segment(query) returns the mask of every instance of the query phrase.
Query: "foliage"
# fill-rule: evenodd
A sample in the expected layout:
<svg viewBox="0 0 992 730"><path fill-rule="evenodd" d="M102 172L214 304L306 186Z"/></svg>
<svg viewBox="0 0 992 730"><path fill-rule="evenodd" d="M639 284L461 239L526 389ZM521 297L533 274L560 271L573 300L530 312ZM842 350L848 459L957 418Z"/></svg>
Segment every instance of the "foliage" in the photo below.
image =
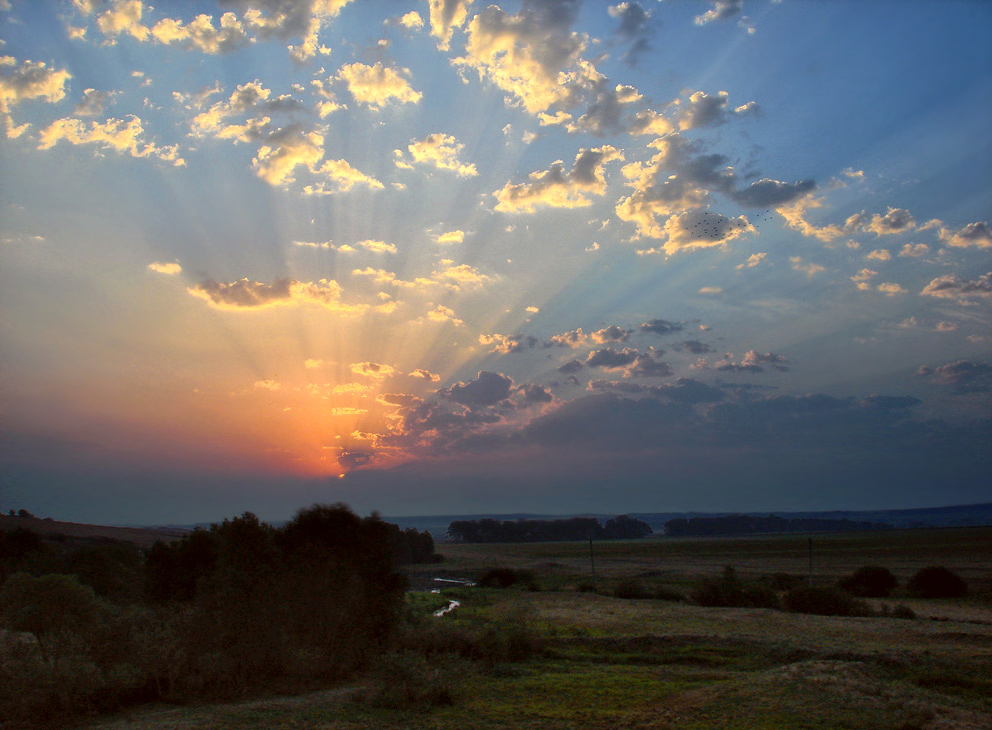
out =
<svg viewBox="0 0 992 730"><path fill-rule="evenodd" d="M868 598L881 598L888 597L897 584L897 579L887 568L880 566L862 566L851 575L838 581L838 587L857 597Z"/></svg>
<svg viewBox="0 0 992 730"><path fill-rule="evenodd" d="M760 534L811 532L841 532L891 529L891 525L844 519L800 518L785 518L774 515L760 516L738 514L716 517L677 518L664 523L664 534L671 537L708 536L724 536Z"/></svg>
<svg viewBox="0 0 992 730"><path fill-rule="evenodd" d="M726 566L720 578L707 577L697 581L691 593L692 600L701 606L718 607L752 607L779 608L779 602L774 591L759 582L743 582L737 577L735 569L731 566Z"/></svg>
<svg viewBox="0 0 992 730"><path fill-rule="evenodd" d="M582 517L554 520L532 520L500 521L489 518L477 520L459 520L451 522L447 531L448 538L456 542L475 543L512 543L586 540L593 539L636 539L650 535L652 531L648 523L622 515L607 521L605 527L594 517Z"/></svg>
<svg viewBox="0 0 992 730"><path fill-rule="evenodd" d="M487 570L475 581L480 587L497 588L507 588L511 586L520 584L525 586L528 590L538 590L532 571L516 570L505 567L496 567Z"/></svg>
<svg viewBox="0 0 992 730"><path fill-rule="evenodd" d="M633 578L621 581L615 586L613 594L615 597L623 599L645 599L653 597L651 593L640 580Z"/></svg>
<svg viewBox="0 0 992 730"><path fill-rule="evenodd" d="M789 612L832 616L870 616L872 612L870 607L862 601L856 599L844 591L834 587L813 587L805 586L796 588L788 592L783 598L782 604L784 609Z"/></svg>
<svg viewBox="0 0 992 730"><path fill-rule="evenodd" d="M943 566L928 566L921 569L911 577L907 584L907 588L913 595L923 598L948 598L961 597L967 595L968 589L964 580L957 574Z"/></svg>
<svg viewBox="0 0 992 730"><path fill-rule="evenodd" d="M49 575L35 578L25 573L16 573L9 578L0 589L0 615L6 628L13 631L28 632L35 637L43 660L56 668L60 659L96 625L99 617L100 603L92 589L79 583L75 576Z"/></svg>
<svg viewBox="0 0 992 730"><path fill-rule="evenodd" d="M372 687L360 697L363 702L374 707L383 707L393 709L428 709L439 706L453 705L460 689L460 678L464 668L449 658L429 659L417 654L407 653L391 653L381 656L371 674Z"/></svg>

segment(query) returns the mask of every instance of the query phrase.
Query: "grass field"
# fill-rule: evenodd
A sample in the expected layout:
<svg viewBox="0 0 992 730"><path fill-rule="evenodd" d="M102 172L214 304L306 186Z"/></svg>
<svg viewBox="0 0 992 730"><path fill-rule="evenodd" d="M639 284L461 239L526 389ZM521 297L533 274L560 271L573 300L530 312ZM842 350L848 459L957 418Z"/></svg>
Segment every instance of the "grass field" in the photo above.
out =
<svg viewBox="0 0 992 730"><path fill-rule="evenodd" d="M378 677L360 677L347 686L292 698L276 698L229 705L149 709L92 726L102 730L252 728L421 728L469 730L476 728L637 728L665 730L671 728L925 730L992 727L992 527L813 536L814 580L825 585L867 563L888 566L903 583L917 568L941 563L967 578L972 593L965 599L924 600L898 595L881 603L909 605L918 615L914 620L879 617L826 617L752 608L708 608L675 601L618 599L610 595L617 582L631 578L684 591L700 576L716 575L729 563L744 577L783 573L804 576L809 561L805 536L722 539L649 540L595 544L596 591L578 592L577 585L592 582L588 543L508 545L440 545L447 562L415 569L423 581L434 575L473 577L488 567L506 566L531 572L539 590L452 587L439 594L410 594L410 609L424 615L424 630L493 627L506 632L524 631L541 646L527 661L490 663L435 657L428 665L453 696L451 705L392 709L356 700ZM453 596L463 605L438 620L429 614Z"/></svg>

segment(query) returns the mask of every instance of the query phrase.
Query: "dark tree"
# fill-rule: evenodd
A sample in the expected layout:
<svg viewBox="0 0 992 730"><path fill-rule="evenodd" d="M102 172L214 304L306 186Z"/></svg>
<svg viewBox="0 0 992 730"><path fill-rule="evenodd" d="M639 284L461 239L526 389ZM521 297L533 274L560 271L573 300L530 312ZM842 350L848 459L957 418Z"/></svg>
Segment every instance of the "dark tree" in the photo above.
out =
<svg viewBox="0 0 992 730"><path fill-rule="evenodd" d="M838 587L857 597L883 598L889 596L897 584L897 579L888 569L880 566L865 566L856 570L854 574L838 581Z"/></svg>
<svg viewBox="0 0 992 730"><path fill-rule="evenodd" d="M965 581L955 573L943 566L928 566L915 573L907 584L907 588L913 595L924 598L946 598L961 597L967 595L968 590Z"/></svg>

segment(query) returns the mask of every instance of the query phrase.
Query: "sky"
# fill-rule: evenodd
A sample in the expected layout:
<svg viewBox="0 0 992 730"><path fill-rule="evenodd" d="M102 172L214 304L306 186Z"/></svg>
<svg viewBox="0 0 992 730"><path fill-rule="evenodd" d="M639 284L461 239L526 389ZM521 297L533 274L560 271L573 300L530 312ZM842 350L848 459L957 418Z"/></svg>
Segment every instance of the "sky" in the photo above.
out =
<svg viewBox="0 0 992 730"><path fill-rule="evenodd" d="M253 511L275 521L312 502L339 502L384 515L872 509L992 502L992 18L992 3L960 1L641 0L616 3L570 0L245 0L149 2L142 0L0 1L0 506L65 520L126 524L192 523Z"/></svg>

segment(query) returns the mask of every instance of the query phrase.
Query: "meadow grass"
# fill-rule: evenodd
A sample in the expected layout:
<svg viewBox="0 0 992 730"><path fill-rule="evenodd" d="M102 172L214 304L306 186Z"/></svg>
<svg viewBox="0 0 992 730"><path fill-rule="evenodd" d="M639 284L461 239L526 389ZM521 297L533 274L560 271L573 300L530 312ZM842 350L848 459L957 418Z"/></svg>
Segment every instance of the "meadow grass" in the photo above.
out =
<svg viewBox="0 0 992 730"><path fill-rule="evenodd" d="M637 577L649 585L688 586L697 577L717 575L728 563L749 579L778 572L802 575L807 558L804 536L781 536L741 539L649 540L596 544L596 591L579 592L578 583L590 580L587 542L517 545L440 545L447 562L433 568L434 574L473 577L495 565L530 570L542 590L455 587L407 596L409 609L453 629L477 632L524 625L536 638L540 649L528 659L511 664L471 661L432 664L454 688L453 705L386 707L360 700L381 678L371 673L335 690L238 704L139 712L94 726L104 730L251 728L335 730L356 728L462 730L498 728L587 729L639 728L648 729L926 730L992 727L992 606L988 585L992 539L991 528L814 536L815 579L825 585L867 563L888 566L902 582L923 565L943 564L965 576L973 590L965 600L917 600L900 597L872 604L906 602L919 614L915 620L880 617L835 617L793 614L766 608L710 608L667 600L615 598L610 592L618 581ZM463 605L439 620L429 614L454 597Z"/></svg>

